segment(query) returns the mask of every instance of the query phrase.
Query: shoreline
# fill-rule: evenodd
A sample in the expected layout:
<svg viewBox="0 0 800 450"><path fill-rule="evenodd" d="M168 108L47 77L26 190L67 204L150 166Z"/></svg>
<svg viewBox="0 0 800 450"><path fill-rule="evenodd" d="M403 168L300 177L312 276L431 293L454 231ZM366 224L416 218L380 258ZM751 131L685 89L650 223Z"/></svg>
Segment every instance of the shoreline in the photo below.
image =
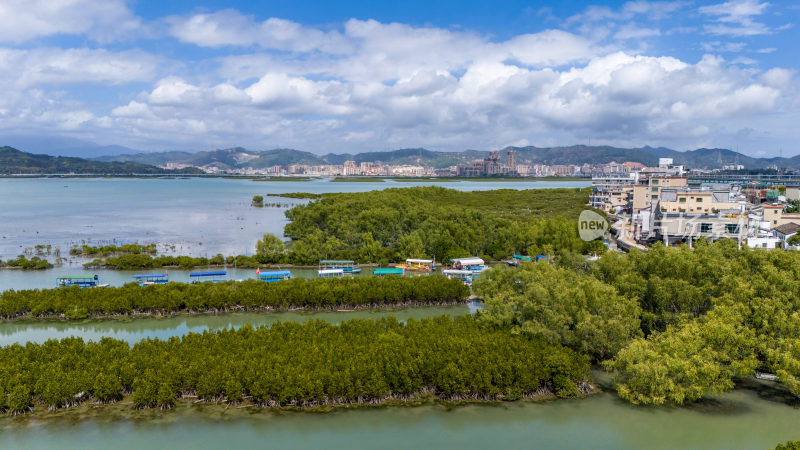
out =
<svg viewBox="0 0 800 450"><path fill-rule="evenodd" d="M205 265L188 267L183 267L175 265L154 267L142 267L126 268L122 269L111 266L101 266L85 267L81 264L81 270L89 271L96 270L126 271L149 270L160 270L162 269L191 271L195 269L210 268L219 268L240 270L271 269L319 269L319 265L270 264L261 264L257 266L241 266L235 267L227 264L219 265ZM45 269L26 269L16 266L0 266L0 270L19 270L31 272L38 272L50 270L57 270L69 265L61 264ZM398 262L385 265L377 263L359 263L357 267L366 268L392 268L404 262ZM493 265L506 263L508 260L485 260L486 265ZM424 274L437 273L437 271L430 272L426 271L408 271L413 274ZM436 267L446 267L440 264Z"/></svg>
<svg viewBox="0 0 800 450"><path fill-rule="evenodd" d="M155 406L140 408L133 407L132 393L125 393L120 400L111 402L101 402L94 400L82 400L73 405L63 406L53 409L43 404L36 404L26 412L16 414L9 411L0 413L0 429L21 425L21 422L68 419L74 422L101 417L111 420L152 420L158 417L166 418L173 413L190 409L201 409L200 413L209 415L229 412L233 413L280 414L290 413L307 414L329 414L343 411L363 409L403 408L413 408L425 406L440 406L448 409L471 405L498 406L508 403L541 403L560 400L584 399L605 391L593 382L585 381L577 385L580 395L569 398L558 398L548 387L541 387L534 391L520 394L518 398L509 400L502 394L491 396L481 396L477 394L456 394L449 396L438 395L429 387L408 395L398 395L392 394L379 399L327 399L323 402L311 402L299 403L295 401L285 404L280 404L272 400L262 403L253 402L251 396L243 396L241 401L231 402L224 399L199 399L194 391L181 392L175 399L175 405L166 408Z"/></svg>
<svg viewBox="0 0 800 450"><path fill-rule="evenodd" d="M477 301L478 297L473 295L462 301L436 302L429 303L412 301L400 303L379 305L373 304L366 304L353 306L347 305L339 305L327 307L299 307L277 308L269 306L246 307L239 305L228 308L213 308L199 311L191 310L182 310L170 311L166 310L150 311L137 310L129 313L111 314L90 314L86 317L78 318L70 318L62 314L53 314L33 316L29 313L6 317L0 317L0 324L7 323L45 323L49 322L66 323L74 323L82 321L95 321L130 319L134 320L148 318L164 318L178 316L196 316L235 313L240 312L306 312L310 313L323 312L354 312L367 310L378 311L387 311L418 307L444 307L466 305L473 301Z"/></svg>

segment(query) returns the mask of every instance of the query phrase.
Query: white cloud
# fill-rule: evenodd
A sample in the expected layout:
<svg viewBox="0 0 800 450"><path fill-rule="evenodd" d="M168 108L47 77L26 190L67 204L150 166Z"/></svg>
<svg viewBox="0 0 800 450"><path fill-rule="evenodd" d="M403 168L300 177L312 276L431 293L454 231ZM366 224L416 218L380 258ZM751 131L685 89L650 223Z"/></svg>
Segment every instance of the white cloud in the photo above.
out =
<svg viewBox="0 0 800 450"><path fill-rule="evenodd" d="M208 14L197 14L186 17L174 16L167 19L171 34L184 42L209 47L234 46L259 46L263 48L303 52L318 50L328 53L341 53L349 50L349 45L339 32L325 32L288 20L277 18L270 18L261 22L236 10L229 9Z"/></svg>
<svg viewBox="0 0 800 450"><path fill-rule="evenodd" d="M763 14L770 3L755 0L732 0L723 3L700 7L699 9L700 13L714 17L714 19L717 23L705 25L705 29L710 33L719 35L746 36L767 34L772 31L764 24L754 21L753 17Z"/></svg>
<svg viewBox="0 0 800 450"><path fill-rule="evenodd" d="M693 64L668 57L651 57L617 52L590 58L587 63L564 68L519 66L498 58L448 63L466 67L461 74L442 69L417 69L394 81L340 77L336 80L315 80L308 75L268 72L255 81L240 85L226 83L204 86L173 77L160 80L150 93L113 111L111 117L115 128L143 135L190 140L193 133L202 133L205 141L232 144L266 142L323 151L351 148L383 148L387 145L424 145L450 148L483 147L524 140L535 141L543 136L570 136L573 141L583 136L617 142L633 139L640 143L673 141L677 139L709 139L721 126L772 111L791 84L791 73L779 70L769 71L757 79L718 57L708 56Z"/></svg>
<svg viewBox="0 0 800 450"><path fill-rule="evenodd" d="M117 107L112 110L111 115L116 117L139 118L155 118L148 105L143 103L132 100L126 105Z"/></svg>
<svg viewBox="0 0 800 450"><path fill-rule="evenodd" d="M701 43L702 49L707 52L726 52L735 53L740 52L746 47L746 43L742 42L728 42L713 41L709 42L705 42Z"/></svg>
<svg viewBox="0 0 800 450"><path fill-rule="evenodd" d="M71 49L41 48L30 50L23 50L0 48L0 80L19 88L26 88L37 85L48 84L62 85L72 83L86 83L119 84L137 81L147 81L152 79L158 70L161 58L138 51L113 52L101 49Z"/></svg>
<svg viewBox="0 0 800 450"><path fill-rule="evenodd" d="M216 57L180 63L137 51L115 51L99 49L0 49L0 93L0 130L53 129L105 137L101 140L145 148L188 146L290 146L319 152L383 149L395 146L424 146L447 149L488 148L513 142L566 143L588 140L630 145L708 142L746 127L791 134L793 125L778 129L764 118L784 108L795 112L799 107L793 72L781 68L762 72L751 60L708 55L696 62L627 49L633 40L661 35L660 29L643 20L669 16L685 3L635 1L618 8L588 8L583 21L607 19L608 23L593 22L587 34L551 29L501 40L469 31L354 19L327 30L276 18L260 20L233 10L170 17L163 22L180 41L208 48L197 53ZM730 9L732 3L763 5L755 2L727 2L703 10L703 18L711 17L715 25L734 27L753 22L753 10ZM140 82L148 85L123 86L108 96L106 106L88 107L67 85L71 83L92 83L116 86ZM704 51L717 54L743 51L744 43L719 40L701 44Z"/></svg>
<svg viewBox="0 0 800 450"><path fill-rule="evenodd" d="M620 9L614 9L604 6L591 5L582 12L567 19L566 24L608 21L620 21L629 20L636 16L645 15L652 19L659 20L667 17L687 4L687 2L681 1L647 1L640 0L625 2Z"/></svg>
<svg viewBox="0 0 800 450"><path fill-rule="evenodd" d="M614 36L614 38L623 40L630 39L638 39L648 37L660 36L661 34L660 30L652 28L644 28L629 24L621 27Z"/></svg>
<svg viewBox="0 0 800 450"><path fill-rule="evenodd" d="M779 89L790 89L794 74L793 71L781 68L774 68L765 72L760 76L760 80L767 85Z"/></svg>
<svg viewBox="0 0 800 450"><path fill-rule="evenodd" d="M105 42L131 34L142 27L141 21L127 8L124 0L3 0L0 4L0 42L23 42L37 37L58 34L87 34L95 40Z"/></svg>

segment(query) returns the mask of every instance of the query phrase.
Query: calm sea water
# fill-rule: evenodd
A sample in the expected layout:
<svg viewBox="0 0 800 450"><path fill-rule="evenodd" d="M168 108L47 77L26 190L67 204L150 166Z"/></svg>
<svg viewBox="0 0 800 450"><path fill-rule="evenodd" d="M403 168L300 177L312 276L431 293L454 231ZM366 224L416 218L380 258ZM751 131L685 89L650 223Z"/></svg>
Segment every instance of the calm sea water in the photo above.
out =
<svg viewBox="0 0 800 450"><path fill-rule="evenodd" d="M19 255L25 249L39 244L59 247L65 256L72 245L141 242L175 245L174 253L200 256L253 254L257 240L266 232L281 236L287 220L284 215L286 208L305 201L268 196L272 194L294 192L328 193L335 192L359 192L397 187L438 185L464 191L500 189L528 189L589 186L590 182L394 182L332 182L326 178L303 182L258 182L242 179L200 178L178 179L92 178L1 178L0 183L0 258L5 259ZM257 208L249 206L253 195L264 195L266 202L280 203L285 206Z"/></svg>
<svg viewBox="0 0 800 450"><path fill-rule="evenodd" d="M789 439L800 439L800 411L771 383L748 382L745 388L684 408L637 408L606 392L583 400L555 401L538 404L520 403L486 406L364 409L326 414L286 413L182 404L170 412L148 410L136 412L102 408L76 415L64 410L44 417L0 417L0 448L333 448L538 448L661 449L708 448L731 449L770 448ZM198 179L177 180L93 179L0 179L0 253L4 259L38 243L60 246L65 254L71 244L139 241L176 244L176 252L199 256L251 253L262 232L282 233L285 208L253 208L248 205L252 196L288 192L350 192L435 183L406 183L254 182L247 180ZM78 322L0 323L0 346L77 335L91 341L108 335L131 343L143 338L180 336L190 332L273 323L277 320L303 321L313 317L337 323L348 318L394 315L401 319L444 314L456 315L470 312L467 306L444 308L410 308L395 311L247 313ZM0 288L51 287L55 274L84 273L78 264L44 272L0 271ZM508 188L519 189L587 186L585 182L565 183L459 182L440 185L463 190ZM133 272L91 271L113 285L129 281ZM228 270L232 279L252 277L252 270ZM169 271L176 282L186 277L186 271ZM267 200L294 205L297 200L275 198Z"/></svg>

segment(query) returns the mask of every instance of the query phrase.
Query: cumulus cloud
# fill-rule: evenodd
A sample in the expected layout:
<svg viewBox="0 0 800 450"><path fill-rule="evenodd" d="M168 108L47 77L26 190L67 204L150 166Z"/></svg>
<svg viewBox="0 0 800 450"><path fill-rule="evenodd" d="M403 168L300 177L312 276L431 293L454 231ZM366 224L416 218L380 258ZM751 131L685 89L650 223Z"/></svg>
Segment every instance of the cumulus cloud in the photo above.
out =
<svg viewBox="0 0 800 450"><path fill-rule="evenodd" d="M127 7L124 0L3 0L0 4L0 42L22 42L37 37L58 34L86 34L99 41L105 42L131 34L142 27L141 21Z"/></svg>
<svg viewBox="0 0 800 450"><path fill-rule="evenodd" d="M782 69L763 70L744 56L729 61L717 55L745 51L746 37L727 42L721 37L699 45L710 54L694 60L654 55L627 47L639 39L666 36L653 20L670 17L689 3L632 1L616 9L593 6L569 21L591 25L585 29L548 29L501 39L466 30L352 19L329 28L314 27L279 18L261 19L232 10L173 16L159 21L178 42L204 47L198 60L176 61L135 50L32 48L0 48L0 80L7 88L0 97L0 130L39 127L106 137L104 141L148 148L187 146L292 146L319 152L382 149L398 146L424 146L447 149L490 148L518 141L549 145L590 140L635 145L686 142L715 144L714 138L749 127L759 131L751 136L762 136L771 125L758 121L784 108L796 111L798 102L793 71ZM733 1L702 7L700 17L715 26L752 27L767 4L746 0ZM120 86L102 107L89 107L67 86L76 82ZM99 26L75 24L31 32L33 37L57 33L95 33ZM65 11L83 0L63 0L53 4Z"/></svg>
<svg viewBox="0 0 800 450"><path fill-rule="evenodd" d="M315 80L309 76L269 73L250 83L237 86L229 84L196 85L175 77L163 79L141 100L114 109L112 115L118 126L135 128L138 133L159 134L167 122L182 130L199 130L218 139L237 133L268 137L271 141L331 150L327 145L384 145L388 143L471 146L532 139L539 133L590 136L618 141L635 136L653 140L705 137L724 122L772 111L785 89L791 84L791 72L780 70L767 71L757 79L718 57L708 56L693 64L669 57L652 57L618 52L592 57L585 64L562 68L521 66L508 61L482 60L465 62L462 74L442 69L420 69L390 83L357 79Z"/></svg>
<svg viewBox="0 0 800 450"><path fill-rule="evenodd" d="M187 16L174 16L167 19L171 34L184 42L210 47L233 46L260 46L261 48L305 52L316 50L331 53L341 53L349 50L349 45L338 31L326 32L288 20L277 18L270 18L264 21L259 21L236 10L229 9L208 14L198 14Z"/></svg>

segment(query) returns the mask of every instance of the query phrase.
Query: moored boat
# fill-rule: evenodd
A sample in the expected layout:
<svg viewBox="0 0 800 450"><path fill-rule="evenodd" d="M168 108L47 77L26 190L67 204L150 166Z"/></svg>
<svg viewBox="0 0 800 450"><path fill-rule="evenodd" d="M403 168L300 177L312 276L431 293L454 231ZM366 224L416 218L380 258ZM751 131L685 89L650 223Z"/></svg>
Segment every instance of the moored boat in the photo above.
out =
<svg viewBox="0 0 800 450"><path fill-rule="evenodd" d="M435 270L435 261L430 259L423 259L407 258L404 264L399 264L395 267L406 269L404 270L412 271L431 272Z"/></svg>
<svg viewBox="0 0 800 450"><path fill-rule="evenodd" d="M400 275L400 276L404 275L405 271L403 268L378 268L373 271L373 275L375 276Z"/></svg>
<svg viewBox="0 0 800 450"><path fill-rule="evenodd" d="M57 287L64 287L77 286L81 288L104 287L108 285L100 285L99 280L98 274L93 276L75 276L57 277Z"/></svg>
<svg viewBox="0 0 800 450"><path fill-rule="evenodd" d="M142 274L134 275L133 277L139 284L139 286L143 286L156 285L167 284L169 280L166 273L162 274Z"/></svg>
<svg viewBox="0 0 800 450"><path fill-rule="evenodd" d="M227 281L227 271L209 271L207 272L190 272L190 279L192 280L192 284L196 284L204 282L211 282L216 283L220 282Z"/></svg>
<svg viewBox="0 0 800 450"><path fill-rule="evenodd" d="M342 278L344 275L344 270L340 268L335 268L331 269L318 269L318 276L321 278Z"/></svg>
<svg viewBox="0 0 800 450"><path fill-rule="evenodd" d="M450 261L452 269L459 270L469 270L475 273L479 273L489 269L486 265L484 260L478 257L468 257L466 258L459 258L451 259Z"/></svg>
<svg viewBox="0 0 800 450"><path fill-rule="evenodd" d="M318 270L337 269L341 269L345 275L351 275L356 274L361 272L361 268L356 265L353 260L320 260Z"/></svg>
<svg viewBox="0 0 800 450"><path fill-rule="evenodd" d="M279 282L277 281L287 280L292 278L290 270L276 271L269 271L261 272L260 269L257 269L256 274L259 279L266 282Z"/></svg>
<svg viewBox="0 0 800 450"><path fill-rule="evenodd" d="M462 269L445 269L442 273L446 278L451 279L457 279L461 281L467 285L471 285L476 275L472 270Z"/></svg>

